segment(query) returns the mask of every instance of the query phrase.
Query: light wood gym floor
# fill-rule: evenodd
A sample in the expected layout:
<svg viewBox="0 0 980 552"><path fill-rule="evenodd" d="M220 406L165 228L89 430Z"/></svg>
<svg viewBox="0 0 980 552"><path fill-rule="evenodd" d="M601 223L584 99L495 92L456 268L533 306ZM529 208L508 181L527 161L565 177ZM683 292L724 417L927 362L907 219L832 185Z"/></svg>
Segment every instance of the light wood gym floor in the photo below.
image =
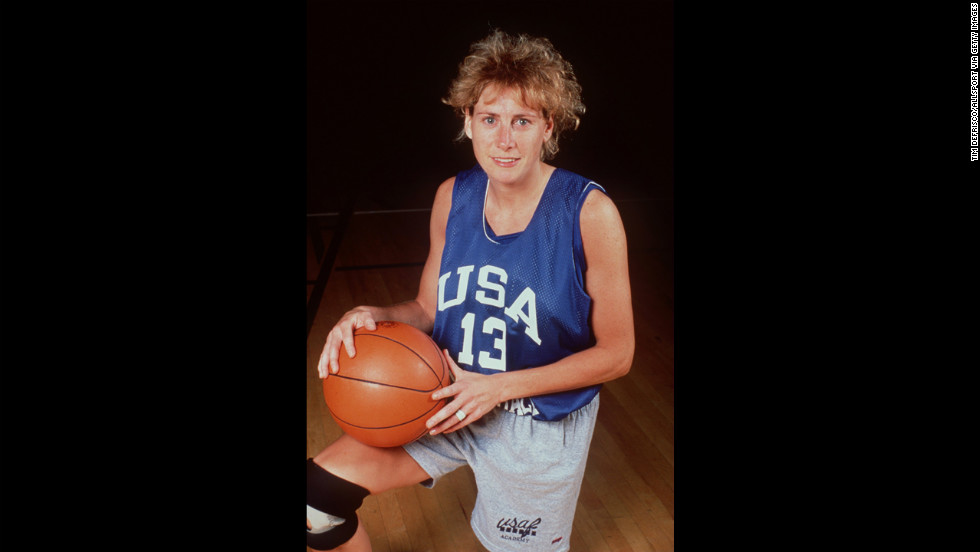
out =
<svg viewBox="0 0 980 552"><path fill-rule="evenodd" d="M674 461L673 202L672 193L615 194L615 187L606 185L622 216L627 233L636 335L636 353L630 374L603 387L599 414L571 536L571 550L579 552L673 551L674 547ZM428 216L434 183L397 209L367 209L308 214L308 250L307 455L314 456L341 434L328 414L315 366L327 332L342 314L357 304L389 304L414 297L428 246ZM359 513L371 537L375 552L454 552L483 550L468 526L476 491L471 469L462 467L429 490L418 485L367 498Z"/></svg>

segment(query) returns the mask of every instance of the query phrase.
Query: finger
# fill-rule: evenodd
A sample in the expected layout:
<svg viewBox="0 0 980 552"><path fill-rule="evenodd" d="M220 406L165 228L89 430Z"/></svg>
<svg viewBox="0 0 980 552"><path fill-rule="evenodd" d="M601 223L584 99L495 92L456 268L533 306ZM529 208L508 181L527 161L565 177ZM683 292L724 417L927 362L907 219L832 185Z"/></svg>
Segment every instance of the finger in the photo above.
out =
<svg viewBox="0 0 980 552"><path fill-rule="evenodd" d="M339 363L338 359L339 351L339 344L330 348L329 355L329 361L330 373L335 374L339 373Z"/></svg>
<svg viewBox="0 0 980 552"><path fill-rule="evenodd" d="M320 361L317 368L318 370L318 375L320 379L325 379L329 374L328 369L329 365L329 361L326 353L321 355Z"/></svg>
<svg viewBox="0 0 980 552"><path fill-rule="evenodd" d="M451 355L448 349L443 349L443 355L450 369L450 374L452 382L456 382L459 378L459 374L463 371L454 360Z"/></svg>
<svg viewBox="0 0 980 552"><path fill-rule="evenodd" d="M430 435L436 435L442 433L455 431L464 427L473 421L476 417L466 411L465 409L454 403L450 403L427 421L427 425L430 429Z"/></svg>
<svg viewBox="0 0 980 552"><path fill-rule="evenodd" d="M356 351L354 345L354 338L352 330L348 327L349 328L342 328L341 331L342 337L342 341L348 357L353 359L356 354Z"/></svg>
<svg viewBox="0 0 980 552"><path fill-rule="evenodd" d="M437 401L445 399L454 396L460 392L460 390L455 384L451 384L451 385L441 388L434 392L431 397L433 401Z"/></svg>
<svg viewBox="0 0 980 552"><path fill-rule="evenodd" d="M328 334L328 335L319 359L317 368L319 377L322 379L327 378L329 374L328 370L331 364L331 351L336 348L331 344L333 343L332 336L332 332Z"/></svg>
<svg viewBox="0 0 980 552"><path fill-rule="evenodd" d="M430 430L428 435L437 435L454 431L463 428L462 422L453 417L450 418L445 420L441 423ZM453 427L458 425L460 427Z"/></svg>
<svg viewBox="0 0 980 552"><path fill-rule="evenodd" d="M354 329L359 329L363 328L374 332L377 328L375 322L370 314L362 311L357 313L354 317Z"/></svg>
<svg viewBox="0 0 980 552"><path fill-rule="evenodd" d="M460 376L464 371L458 366L449 353L448 349L444 349L443 354L450 368L451 378L452 384L434 392L432 396L432 400L440 400L457 395L463 389L455 383L460 380Z"/></svg>
<svg viewBox="0 0 980 552"><path fill-rule="evenodd" d="M335 374L339 373L339 364L338 360L339 354L339 349L341 345L341 331L339 328L335 328L329 333L325 351L330 373Z"/></svg>
<svg viewBox="0 0 980 552"><path fill-rule="evenodd" d="M459 430L468 425L476 419L474 416L466 415L461 420L455 412L454 414L450 416L430 432L430 434L451 433Z"/></svg>
<svg viewBox="0 0 980 552"><path fill-rule="evenodd" d="M451 416L453 416L458 407L450 403L442 408L435 414L427 420L426 424L427 428L431 430L429 434L437 434L436 428L439 426Z"/></svg>
<svg viewBox="0 0 980 552"><path fill-rule="evenodd" d="M325 378L327 375L327 367L329 362L328 355L326 347L325 346L318 360L317 368L318 374L321 379Z"/></svg>

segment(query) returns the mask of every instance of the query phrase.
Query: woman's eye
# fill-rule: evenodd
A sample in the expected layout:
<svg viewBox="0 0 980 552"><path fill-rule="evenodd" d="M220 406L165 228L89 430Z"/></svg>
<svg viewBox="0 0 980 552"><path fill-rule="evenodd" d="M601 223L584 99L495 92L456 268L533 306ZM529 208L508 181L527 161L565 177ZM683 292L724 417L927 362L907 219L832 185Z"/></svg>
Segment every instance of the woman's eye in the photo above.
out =
<svg viewBox="0 0 980 552"><path fill-rule="evenodd" d="M526 126L530 124L530 123L531 122L526 119L519 119L517 123L521 126Z"/></svg>
<svg viewBox="0 0 980 552"><path fill-rule="evenodd" d="M492 117L486 117L484 120L485 123L491 125L495 123L495 119Z"/></svg>

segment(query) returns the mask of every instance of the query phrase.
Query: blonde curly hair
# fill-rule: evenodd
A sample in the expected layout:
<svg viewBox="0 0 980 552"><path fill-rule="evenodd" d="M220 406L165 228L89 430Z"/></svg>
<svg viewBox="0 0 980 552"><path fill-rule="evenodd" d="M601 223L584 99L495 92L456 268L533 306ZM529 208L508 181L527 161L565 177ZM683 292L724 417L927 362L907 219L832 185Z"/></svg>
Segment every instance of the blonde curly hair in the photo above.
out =
<svg viewBox="0 0 980 552"><path fill-rule="evenodd" d="M454 108L461 117L471 114L483 91L491 84L520 89L524 103L530 107L541 110L545 119L552 118L554 126L551 136L542 149L542 159L552 159L558 151L558 138L564 131L577 129L585 109L581 99L581 89L570 63L564 59L547 38L530 37L524 34L513 36L498 29L485 38L471 45L469 54L459 66L458 76L451 83L448 96L441 101ZM461 141L467 137L462 129L456 139Z"/></svg>

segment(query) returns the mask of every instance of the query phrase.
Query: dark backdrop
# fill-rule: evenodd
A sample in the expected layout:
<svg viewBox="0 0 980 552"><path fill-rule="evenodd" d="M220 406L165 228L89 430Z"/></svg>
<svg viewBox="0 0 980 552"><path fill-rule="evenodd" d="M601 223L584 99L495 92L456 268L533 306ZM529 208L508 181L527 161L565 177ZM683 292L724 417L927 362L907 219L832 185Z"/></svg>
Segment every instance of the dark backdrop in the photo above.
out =
<svg viewBox="0 0 980 552"><path fill-rule="evenodd" d="M469 141L453 142L462 122L442 101L470 44L498 27L508 32L548 37L572 65L581 84L587 110L579 130L562 136L561 150L552 163L603 183L614 199L673 196L673 4L669 2L531 2L513 3L433 2L411 3L365 2L350 7L327 1L313 0L308 3L307 34L307 213L318 213L357 209L428 208L438 183L475 163Z"/></svg>
<svg viewBox="0 0 980 552"><path fill-rule="evenodd" d="M5 534L68 543L105 540L105 511L77 508L54 524L32 512L49 511L51 496L129 499L143 480L156 498L132 513L113 511L113 542L144 542L146 516L179 520L176 531L152 532L154 542L228 547L243 519L250 519L246 542L281 548L302 509L306 346L304 288L306 226L300 212L334 211L361 202L398 208L429 201L438 182L474 162L465 144L452 144L458 123L439 101L468 45L494 27L549 36L577 68L589 112L555 162L606 184L612 196L673 194L674 162L686 195L681 204L683 302L678 319L687 379L682 450L688 516L714 530L686 534L683 541L745 534L746 519L718 500L736 496L739 512L767 520L752 548L782 550L786 544L839 537L818 525L831 510L843 524L853 520L838 498L846 491L856 525L867 526L865 503L899 486L867 478L916 449L947 462L969 454L936 454L934 436L909 423L926 411L965 421L968 412L943 410L973 403L942 388L940 409L888 386L920 383L924 368L962 365L946 360L968 326L943 324L945 304L964 309L963 262L970 258L974 202L968 201L980 162L970 163L969 5L962 2L815 9L811 4L781 5L683 3L674 28L669 4L543 2L356 3L314 1L307 5L195 5L193 9L128 6L124 12L77 3L20 15L35 4L7 2L0 20L3 79L0 242L3 334L0 367L2 463ZM673 140L673 105L678 105L678 140Z"/></svg>

